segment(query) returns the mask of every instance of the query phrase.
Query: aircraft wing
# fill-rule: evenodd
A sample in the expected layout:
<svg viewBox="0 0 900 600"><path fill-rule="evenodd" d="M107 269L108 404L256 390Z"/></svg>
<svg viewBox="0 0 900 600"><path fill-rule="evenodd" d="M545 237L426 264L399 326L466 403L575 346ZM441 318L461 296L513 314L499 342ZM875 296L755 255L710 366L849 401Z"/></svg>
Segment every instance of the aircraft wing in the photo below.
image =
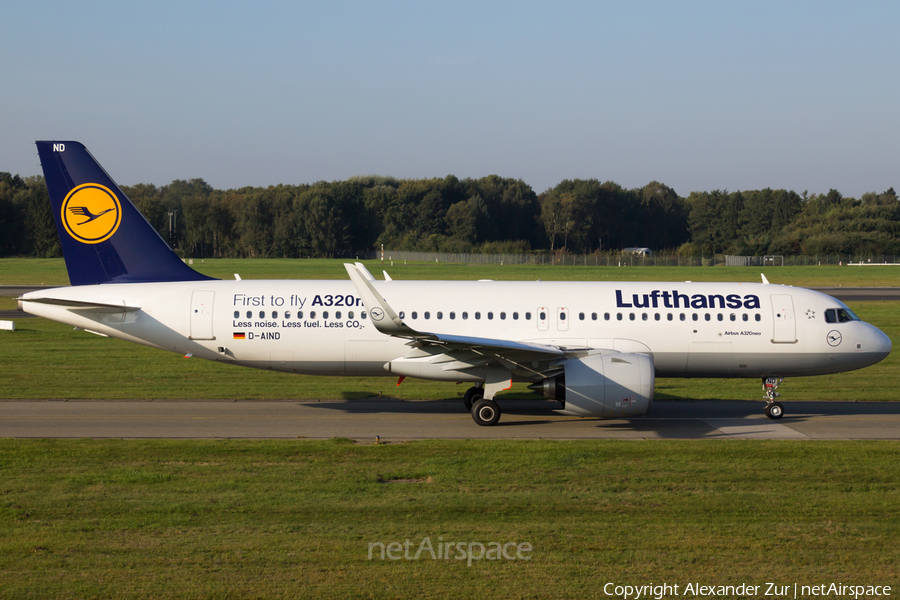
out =
<svg viewBox="0 0 900 600"><path fill-rule="evenodd" d="M418 331L406 325L375 288L371 279L359 271L357 266L345 263L345 267L350 277L369 312L371 321L378 331L384 334L413 340L420 345L442 345L452 349L469 349L489 352L504 352L515 351L541 355L544 359L557 356L562 356L566 353L565 349L550 345L499 339L452 335Z"/></svg>
<svg viewBox="0 0 900 600"><path fill-rule="evenodd" d="M527 342L519 342L508 340L440 334L426 334L430 336L426 340L436 344L443 344L474 349L483 349L489 351L519 351L542 354L544 357L565 355L565 351L559 347Z"/></svg>

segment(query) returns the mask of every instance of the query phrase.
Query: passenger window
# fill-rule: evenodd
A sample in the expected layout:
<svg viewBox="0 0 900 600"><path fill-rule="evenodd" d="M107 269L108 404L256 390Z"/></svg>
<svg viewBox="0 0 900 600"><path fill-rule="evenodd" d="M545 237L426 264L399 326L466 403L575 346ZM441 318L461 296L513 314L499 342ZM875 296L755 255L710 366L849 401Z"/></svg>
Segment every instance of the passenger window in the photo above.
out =
<svg viewBox="0 0 900 600"><path fill-rule="evenodd" d="M323 319L328 319L329 317L329 312L327 311L323 311L322 316Z"/></svg>
<svg viewBox="0 0 900 600"><path fill-rule="evenodd" d="M597 313L592 313L591 316L592 320L595 321L599 318L598 317Z"/></svg>
<svg viewBox="0 0 900 600"><path fill-rule="evenodd" d="M705 313L705 319L706 321L710 321L711 319L711 315L707 313L706 315Z"/></svg>
<svg viewBox="0 0 900 600"><path fill-rule="evenodd" d="M604 313L604 319L605 321L609 321L610 319L610 313L606 312L608 313Z"/></svg>
<svg viewBox="0 0 900 600"><path fill-rule="evenodd" d="M512 314L513 320L518 320L519 318L519 313L517 312L513 312L513 316Z"/></svg>
<svg viewBox="0 0 900 600"><path fill-rule="evenodd" d="M579 320L584 321L585 319L585 313L581 312L579 314Z"/></svg>
<svg viewBox="0 0 900 600"><path fill-rule="evenodd" d="M475 311L475 318L476 320L480 320L481 316L481 313L477 311L476 313Z"/></svg>
<svg viewBox="0 0 900 600"><path fill-rule="evenodd" d="M430 313L429 311L425 311L423 314L425 320L426 318L426 320L430 319Z"/></svg>
<svg viewBox="0 0 900 600"><path fill-rule="evenodd" d="M500 318L501 320L505 320L506 318L506 314L505 312L501 312L500 314Z"/></svg>
<svg viewBox="0 0 900 600"><path fill-rule="evenodd" d="M635 314L633 313L629 313L629 320L634 321L635 319Z"/></svg>
<svg viewBox="0 0 900 600"><path fill-rule="evenodd" d="M290 311L285 311L284 316L285 319L290 319L291 314Z"/></svg>
<svg viewBox="0 0 900 600"><path fill-rule="evenodd" d="M316 317L316 312L314 311L310 311L310 319L315 319Z"/></svg>
<svg viewBox="0 0 900 600"><path fill-rule="evenodd" d="M259 313L259 317L260 319L264 319L265 317L265 311L260 311Z"/></svg>
<svg viewBox="0 0 900 600"><path fill-rule="evenodd" d="M671 313L667 313L667 319L668 321L672 321L673 319L673 314Z"/></svg>
<svg viewBox="0 0 900 600"><path fill-rule="evenodd" d="M363 311L361 313L361 319L366 319L366 313L367 312Z"/></svg>
<svg viewBox="0 0 900 600"><path fill-rule="evenodd" d="M398 315L400 319L404 319L405 317L405 311L400 311L398 314ZM353 315L352 310L349 314L349 318L353 318Z"/></svg>
<svg viewBox="0 0 900 600"><path fill-rule="evenodd" d="M661 320L661 316L659 313L655 313L654 315L654 319L657 321L659 321Z"/></svg>
<svg viewBox="0 0 900 600"><path fill-rule="evenodd" d="M252 319L252 311L247 311L246 314L246 318L248 319Z"/></svg>
<svg viewBox="0 0 900 600"><path fill-rule="evenodd" d="M415 311L414 310L411 314L411 318L415 320L416 318L417 320L417 312Z"/></svg>
<svg viewBox="0 0 900 600"><path fill-rule="evenodd" d="M464 311L462 314L462 318L463 320L467 320L468 318L468 312Z"/></svg>
<svg viewBox="0 0 900 600"><path fill-rule="evenodd" d="M442 319L443 315L442 311L438 311L436 314L436 318L440 320Z"/></svg>
<svg viewBox="0 0 900 600"><path fill-rule="evenodd" d="M730 320L733 322L736 321L736 315L732 313L730 316Z"/></svg>
<svg viewBox="0 0 900 600"><path fill-rule="evenodd" d="M756 314L755 317L755 321L757 321L757 322L761 321L761 316L760 314Z"/></svg>
<svg viewBox="0 0 900 600"><path fill-rule="evenodd" d="M646 313L642 313L642 319L643 321L647 321L648 319L648 314Z"/></svg>
<svg viewBox="0 0 900 600"><path fill-rule="evenodd" d="M272 313L272 317L273 319L277 319L278 317L278 313L277 311L273 311Z"/></svg>
<svg viewBox="0 0 900 600"><path fill-rule="evenodd" d="M455 320L456 314L456 313L452 311L449 313L449 317L451 320Z"/></svg>
<svg viewBox="0 0 900 600"><path fill-rule="evenodd" d="M303 318L303 311L298 311L297 316L297 318L298 320Z"/></svg>
<svg viewBox="0 0 900 600"><path fill-rule="evenodd" d="M526 320L530 321L532 317L530 312L526 312L525 315L525 320Z"/></svg>
<svg viewBox="0 0 900 600"><path fill-rule="evenodd" d="M353 319L354 317L354 311L348 311L348 317L349 319ZM401 320L404 316L404 313L401 311L399 316L400 316Z"/></svg>
<svg viewBox="0 0 900 600"><path fill-rule="evenodd" d="M749 317L746 313L742 315L742 320L746 322L747 321L749 320Z"/></svg>
<svg viewBox="0 0 900 600"><path fill-rule="evenodd" d="M491 320L493 319L493 312L489 312L487 313L487 317L490 321Z"/></svg>
<svg viewBox="0 0 900 600"><path fill-rule="evenodd" d="M540 311L540 320L542 321L546 320L546 313L542 311L541 313Z"/></svg>
<svg viewBox="0 0 900 600"><path fill-rule="evenodd" d="M684 313L682 313L679 315L680 321L685 321L686 319L686 317Z"/></svg>
<svg viewBox="0 0 900 600"><path fill-rule="evenodd" d="M565 321L566 319L566 314L565 312L561 312L560 311L559 318L561 321Z"/></svg>
<svg viewBox="0 0 900 600"><path fill-rule="evenodd" d="M721 322L722 321L724 320L724 315L720 313L718 314L717 315L717 320Z"/></svg>
<svg viewBox="0 0 900 600"><path fill-rule="evenodd" d="M623 317L622 313L617 313L617 320L621 321L622 319L623 321Z"/></svg>
<svg viewBox="0 0 900 600"><path fill-rule="evenodd" d="M699 318L698 314L694 313L692 315L692 320L694 321L698 321L699 319Z"/></svg>
<svg viewBox="0 0 900 600"><path fill-rule="evenodd" d="M239 311L234 311L234 318L237 319L239 318Z"/></svg>
<svg viewBox="0 0 900 600"><path fill-rule="evenodd" d="M335 313L335 317L336 319L340 319L341 317L341 311L336 311Z"/></svg>

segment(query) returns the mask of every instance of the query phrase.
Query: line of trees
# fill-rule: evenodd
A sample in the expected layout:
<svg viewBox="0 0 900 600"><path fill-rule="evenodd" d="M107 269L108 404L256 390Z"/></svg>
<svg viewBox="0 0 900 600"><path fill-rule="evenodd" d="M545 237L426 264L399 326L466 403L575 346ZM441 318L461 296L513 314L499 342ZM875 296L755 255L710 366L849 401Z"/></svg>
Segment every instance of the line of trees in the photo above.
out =
<svg viewBox="0 0 900 600"><path fill-rule="evenodd" d="M305 185L215 190L202 179L178 180L161 187L144 183L121 188L176 251L187 257L296 257L349 255L378 248L445 252L521 253L546 250L588 253L637 246L689 255L719 253L748 255L849 253L900 254L900 204L893 188L881 193L866 193L859 199L844 197L835 190L820 195L781 190L691 192L685 199L665 184L653 181L641 188L626 189L611 181L567 180L538 195L523 180L490 176L479 179L444 178L409 180L372 176ZM43 178L0 173L0 256L59 257L60 250Z"/></svg>

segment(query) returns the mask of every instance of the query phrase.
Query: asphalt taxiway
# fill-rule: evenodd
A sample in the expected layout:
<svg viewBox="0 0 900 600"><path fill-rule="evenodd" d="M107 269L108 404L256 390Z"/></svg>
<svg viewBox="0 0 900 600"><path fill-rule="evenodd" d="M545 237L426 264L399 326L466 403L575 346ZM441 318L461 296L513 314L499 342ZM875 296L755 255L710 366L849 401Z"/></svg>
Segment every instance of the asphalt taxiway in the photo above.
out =
<svg viewBox="0 0 900 600"><path fill-rule="evenodd" d="M368 400L324 401L0 401L0 437L12 438L245 439L323 439L341 437L372 442L378 435L384 442L415 439L767 439L814 440L883 439L900 440L900 402L785 402L786 416L776 422L762 415L763 401L656 401L649 417L610 420L572 417L554 413L557 402L514 400L500 403L504 413L498 426L478 427L459 401L402 401L394 399L372 399Z"/></svg>

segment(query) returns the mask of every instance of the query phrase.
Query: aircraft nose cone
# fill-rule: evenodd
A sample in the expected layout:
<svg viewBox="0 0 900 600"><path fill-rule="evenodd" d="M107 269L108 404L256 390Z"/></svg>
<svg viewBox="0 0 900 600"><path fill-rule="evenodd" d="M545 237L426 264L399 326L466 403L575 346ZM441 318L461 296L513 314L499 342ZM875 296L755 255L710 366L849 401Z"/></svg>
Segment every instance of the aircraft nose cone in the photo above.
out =
<svg viewBox="0 0 900 600"><path fill-rule="evenodd" d="M873 326L869 325L863 348L863 351L877 359L872 363L881 361L888 356L892 349L892 343L889 337L881 330Z"/></svg>
<svg viewBox="0 0 900 600"><path fill-rule="evenodd" d="M880 329L874 328L876 333L873 346L876 352L882 355L882 359L888 356L892 349L892 343L889 337L883 332Z"/></svg>

